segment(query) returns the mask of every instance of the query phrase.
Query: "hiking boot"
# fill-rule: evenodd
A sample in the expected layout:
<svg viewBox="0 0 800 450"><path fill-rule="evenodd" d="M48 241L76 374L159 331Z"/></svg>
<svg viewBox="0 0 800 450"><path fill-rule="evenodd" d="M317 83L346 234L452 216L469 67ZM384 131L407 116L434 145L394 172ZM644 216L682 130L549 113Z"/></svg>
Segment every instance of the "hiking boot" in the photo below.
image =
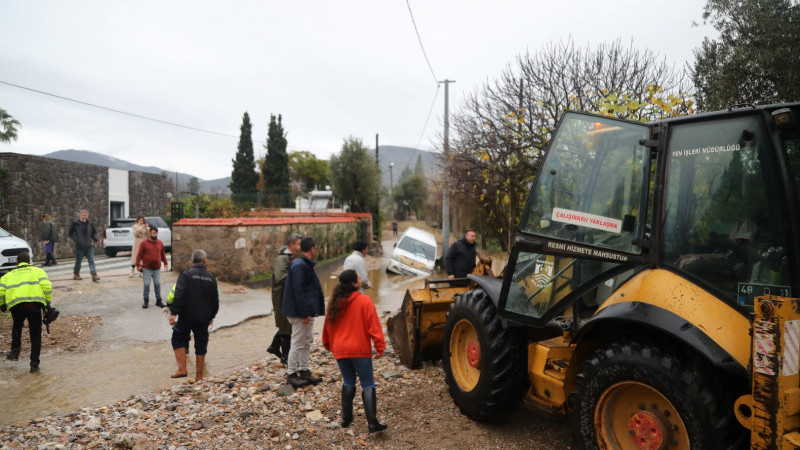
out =
<svg viewBox="0 0 800 450"><path fill-rule="evenodd" d="M101 279L96 273L92 273L91 276L93 282L97 282Z"/></svg>
<svg viewBox="0 0 800 450"><path fill-rule="evenodd" d="M35 373L39 371L39 363L33 363L33 361L30 365L30 373Z"/></svg>
<svg viewBox="0 0 800 450"><path fill-rule="evenodd" d="M314 385L319 384L322 380L322 378L313 376L310 370L301 370L300 372L299 370L300 378L309 384Z"/></svg>
<svg viewBox="0 0 800 450"><path fill-rule="evenodd" d="M82 278L79 273L74 273L73 280L82 280Z"/></svg>
<svg viewBox="0 0 800 450"><path fill-rule="evenodd" d="M19 357L19 350L11 350L8 354L6 359L10 361L17 361Z"/></svg>
<svg viewBox="0 0 800 450"><path fill-rule="evenodd" d="M155 306L162 308L166 307L166 305L164 303L163 304L161 299L157 299Z"/></svg>
<svg viewBox="0 0 800 450"><path fill-rule="evenodd" d="M296 389L305 386L309 383L307 381L302 379L299 372L295 372L287 376L287 384L292 385Z"/></svg>
<svg viewBox="0 0 800 450"><path fill-rule="evenodd" d="M148 299L144 299L143 301L142 308L144 309L148 308L149 299L148 301Z"/></svg>

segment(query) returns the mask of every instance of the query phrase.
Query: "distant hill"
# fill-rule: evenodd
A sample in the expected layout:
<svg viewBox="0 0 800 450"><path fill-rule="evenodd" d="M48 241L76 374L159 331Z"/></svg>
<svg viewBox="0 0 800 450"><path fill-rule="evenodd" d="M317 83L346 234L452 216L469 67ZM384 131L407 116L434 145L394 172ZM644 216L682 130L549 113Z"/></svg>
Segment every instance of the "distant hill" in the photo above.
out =
<svg viewBox="0 0 800 450"><path fill-rule="evenodd" d="M402 172L407 166L412 172L415 169L418 157L422 156L423 165L427 175L437 170L438 159L438 154L414 148L388 145L381 145L379 148L379 166L382 172L382 183L388 187L390 184L390 172L389 163L395 163L392 172L395 184L399 181Z"/></svg>
<svg viewBox="0 0 800 450"><path fill-rule="evenodd" d="M158 174L164 173L174 182L177 176L179 190L186 191L185 186L194 175L180 172L171 172L155 166L142 166L117 158L91 151L70 149L57 151L42 155L49 158L96 165L118 169ZM407 166L412 171L416 168L417 158L421 156L427 175L436 170L438 154L414 148L388 145L381 145L379 149L379 166L382 172L382 182L387 188L390 184L390 171L389 164L394 163L393 171L394 183L398 182L402 172ZM204 180L197 177L200 183L200 192L204 193L230 195L229 187L230 177L211 180Z"/></svg>
<svg viewBox="0 0 800 450"><path fill-rule="evenodd" d="M139 171L139 172L159 174L164 173L174 182L177 176L179 190L180 189L186 190L185 186L194 175L178 172L172 172L153 166L142 166L120 159L99 153L90 151L69 149L57 151L42 155L45 157L61 160L97 165L122 170ZM231 194L228 185L230 182L230 177L213 180L203 180L197 177L200 183L200 191L206 193Z"/></svg>

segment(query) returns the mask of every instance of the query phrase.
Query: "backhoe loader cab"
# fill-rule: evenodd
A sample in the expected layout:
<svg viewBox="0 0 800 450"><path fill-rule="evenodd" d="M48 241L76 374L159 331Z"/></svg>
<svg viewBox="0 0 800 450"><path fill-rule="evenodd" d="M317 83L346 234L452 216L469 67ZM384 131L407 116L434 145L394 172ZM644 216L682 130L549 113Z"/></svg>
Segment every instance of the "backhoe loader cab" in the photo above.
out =
<svg viewBox="0 0 800 450"><path fill-rule="evenodd" d="M754 298L762 295L797 296L800 241L800 103L757 107L745 107L642 124L574 112L563 115L533 186L502 279L470 275L474 289L455 294L442 333L443 364L451 395L463 413L476 420L490 420L502 415L520 400L553 413L574 413L577 439L585 448L656 449L693 449L747 447L751 437L734 417L734 401L752 393L752 371L764 366L752 362Z"/></svg>

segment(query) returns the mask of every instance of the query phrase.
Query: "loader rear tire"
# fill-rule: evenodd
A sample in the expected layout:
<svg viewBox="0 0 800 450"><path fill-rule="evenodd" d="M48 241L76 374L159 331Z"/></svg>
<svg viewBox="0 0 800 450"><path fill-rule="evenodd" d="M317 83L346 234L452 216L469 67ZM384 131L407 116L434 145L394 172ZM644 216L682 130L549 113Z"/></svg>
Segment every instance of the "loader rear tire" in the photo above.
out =
<svg viewBox="0 0 800 450"><path fill-rule="evenodd" d="M498 419L512 410L523 397L526 387L526 375L524 363L523 341L515 331L504 328L489 297L483 289L477 289L456 296L445 324L443 346L443 364L450 395L463 414L473 420L484 421Z"/></svg>
<svg viewBox="0 0 800 450"><path fill-rule="evenodd" d="M669 346L646 342L624 342L620 341L600 349L584 363L583 371L577 378L578 387L575 417L576 435L584 449L615 448L624 450L645 448L704 449L728 448L732 434L736 432L730 399L719 390L720 383L715 383L712 372L698 359Z"/></svg>

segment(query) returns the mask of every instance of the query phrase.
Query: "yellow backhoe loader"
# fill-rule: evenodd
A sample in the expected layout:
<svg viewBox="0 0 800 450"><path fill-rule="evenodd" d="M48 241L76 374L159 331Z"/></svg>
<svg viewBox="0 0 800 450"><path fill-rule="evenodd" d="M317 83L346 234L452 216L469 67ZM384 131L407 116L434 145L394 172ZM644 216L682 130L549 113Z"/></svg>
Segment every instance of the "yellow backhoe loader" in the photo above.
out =
<svg viewBox="0 0 800 450"><path fill-rule="evenodd" d="M638 449L796 448L800 443L800 300L791 298L800 294L800 103L763 106L737 105L729 110L681 117L645 124L574 112L563 115L532 187L507 264L499 278L485 273L484 263L468 279L470 286L457 286L458 280L429 280L422 289L408 291L400 312L388 320L389 334L403 364L417 368L424 359L441 358L450 394L462 413L475 420L499 420L521 402L551 414L571 414L577 441L585 449Z"/></svg>

